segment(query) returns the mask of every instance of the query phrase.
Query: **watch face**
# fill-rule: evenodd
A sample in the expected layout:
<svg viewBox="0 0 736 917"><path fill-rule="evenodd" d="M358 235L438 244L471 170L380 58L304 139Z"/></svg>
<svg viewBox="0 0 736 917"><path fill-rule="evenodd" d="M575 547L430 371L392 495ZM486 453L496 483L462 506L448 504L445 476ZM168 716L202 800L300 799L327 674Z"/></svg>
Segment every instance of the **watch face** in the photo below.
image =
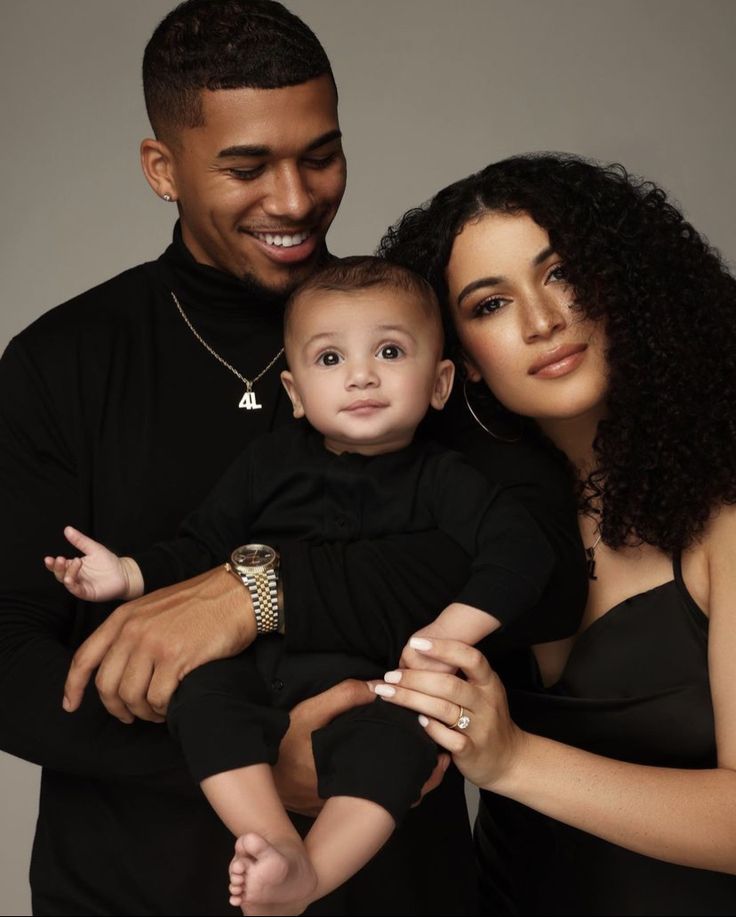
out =
<svg viewBox="0 0 736 917"><path fill-rule="evenodd" d="M233 551L231 558L231 562L238 568L243 570L247 569L268 567L274 563L276 559L276 553L273 548L260 544L250 544L239 547Z"/></svg>

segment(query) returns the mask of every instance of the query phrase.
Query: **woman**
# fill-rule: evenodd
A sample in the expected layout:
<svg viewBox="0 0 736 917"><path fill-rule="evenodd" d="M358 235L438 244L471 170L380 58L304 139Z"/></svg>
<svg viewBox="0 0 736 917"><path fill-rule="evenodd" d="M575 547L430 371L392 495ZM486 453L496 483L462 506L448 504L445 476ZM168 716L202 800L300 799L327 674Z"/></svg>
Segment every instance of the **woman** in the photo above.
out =
<svg viewBox="0 0 736 917"><path fill-rule="evenodd" d="M496 397L508 436L508 421L565 455L577 485L580 529L589 559L589 598L577 638L536 648L539 682L535 691L509 691L510 712L501 683L478 650L448 641L435 641L426 655L461 669L468 679L428 672L391 672L375 690L387 700L417 710L431 737L450 751L465 776L485 790L477 832L487 912L578 914L728 914L736 909L736 629L736 447L736 284L718 257L655 185L632 178L619 166L604 168L564 154L507 159L443 190L424 208L409 212L382 242L382 253L426 275L444 301L462 352L470 409L492 434L500 417L482 413L475 389L482 387Z"/></svg>

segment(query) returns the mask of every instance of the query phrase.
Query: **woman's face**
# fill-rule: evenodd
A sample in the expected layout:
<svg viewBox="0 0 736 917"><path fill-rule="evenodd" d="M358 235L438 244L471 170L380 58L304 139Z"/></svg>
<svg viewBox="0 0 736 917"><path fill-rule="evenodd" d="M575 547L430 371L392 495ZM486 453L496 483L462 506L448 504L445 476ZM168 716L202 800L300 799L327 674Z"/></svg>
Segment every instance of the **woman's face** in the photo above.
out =
<svg viewBox="0 0 736 917"><path fill-rule="evenodd" d="M600 417L607 390L604 331L601 323L588 320L574 306L574 292L566 282L561 258L551 249L548 234L526 214L488 213L465 226L455 240L447 270L450 305L458 335L465 353L469 376L474 382L482 378L501 403L510 410L538 421L571 419L589 414Z"/></svg>

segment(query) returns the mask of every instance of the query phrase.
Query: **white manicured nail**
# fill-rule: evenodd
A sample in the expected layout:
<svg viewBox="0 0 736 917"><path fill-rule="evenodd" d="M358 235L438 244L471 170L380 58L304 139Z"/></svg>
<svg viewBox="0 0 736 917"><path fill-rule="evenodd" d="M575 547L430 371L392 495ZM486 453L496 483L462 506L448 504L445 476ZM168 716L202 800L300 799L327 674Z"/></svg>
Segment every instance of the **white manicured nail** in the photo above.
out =
<svg viewBox="0 0 736 917"><path fill-rule="evenodd" d="M394 696L396 692L395 688L389 685L379 684L374 687L374 692L380 696L389 697Z"/></svg>
<svg viewBox="0 0 736 917"><path fill-rule="evenodd" d="M409 645L413 648L422 651L430 650L432 647L431 641L425 638L417 637L412 637L409 641Z"/></svg>
<svg viewBox="0 0 736 917"><path fill-rule="evenodd" d="M425 715L421 714L418 717L419 723L424 727L425 727L429 724L429 720Z"/></svg>
<svg viewBox="0 0 736 917"><path fill-rule="evenodd" d="M388 671L390 672L385 673L384 678L385 681L391 683L399 683L402 677L402 673L400 670Z"/></svg>

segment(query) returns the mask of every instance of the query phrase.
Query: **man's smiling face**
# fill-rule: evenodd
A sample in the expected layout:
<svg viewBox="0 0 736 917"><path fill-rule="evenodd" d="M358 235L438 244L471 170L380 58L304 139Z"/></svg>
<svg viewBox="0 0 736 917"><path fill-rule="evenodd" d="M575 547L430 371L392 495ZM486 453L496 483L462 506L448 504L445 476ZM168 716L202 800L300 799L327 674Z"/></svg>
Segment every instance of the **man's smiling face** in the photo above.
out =
<svg viewBox="0 0 736 917"><path fill-rule="evenodd" d="M196 260L252 282L273 294L287 294L306 278L325 255L325 236L344 194L346 171L337 113L337 96L331 76L325 75L298 85L276 89L242 89L202 91L203 126L180 129L170 148L173 188L179 208L184 242Z"/></svg>

